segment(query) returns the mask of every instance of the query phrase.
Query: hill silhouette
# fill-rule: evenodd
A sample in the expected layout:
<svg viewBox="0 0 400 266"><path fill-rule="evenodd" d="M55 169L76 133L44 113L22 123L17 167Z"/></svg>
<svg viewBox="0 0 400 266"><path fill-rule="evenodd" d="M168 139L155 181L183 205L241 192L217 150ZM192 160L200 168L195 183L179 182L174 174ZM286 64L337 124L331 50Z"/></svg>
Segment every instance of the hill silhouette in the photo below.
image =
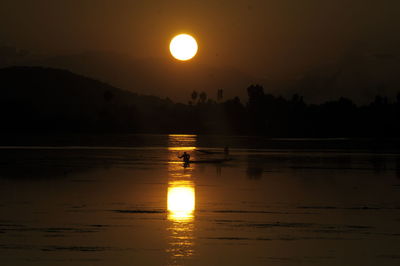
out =
<svg viewBox="0 0 400 266"><path fill-rule="evenodd" d="M187 103L187 95L193 90L204 91L209 95L213 95L217 89L224 89L226 96L231 97L240 96L243 100L246 96L243 88L253 83L258 83L259 80L236 69L232 68L220 68L212 67L194 62L178 62L175 60L169 60L157 58L134 58L127 55L110 52L87 52L76 54L47 57L30 60L21 61L20 64L38 66L42 66L63 69L112 84L115 86L137 93L149 95L154 95L163 98L168 97L178 102Z"/></svg>
<svg viewBox="0 0 400 266"><path fill-rule="evenodd" d="M143 96L114 87L105 83L64 70L40 67L12 67L0 69L1 90L0 107L1 127L2 133L27 130L34 132L41 132L45 131L54 132L60 131L65 132L95 132L131 131L137 128L141 121L134 116L140 111L149 115L154 106L167 105L169 101L150 96Z"/></svg>
<svg viewBox="0 0 400 266"><path fill-rule="evenodd" d="M366 52L362 54L350 52L337 60L320 65L316 65L297 74L298 75L277 78L271 77L258 77L249 75L236 69L227 67L219 68L203 65L196 61L183 63L172 60L152 58L136 58L112 52L101 52L95 51L68 55L52 56L42 56L30 54L26 51L18 51L14 48L0 49L0 66L21 65L41 66L68 70L78 74L93 78L136 93L159 96L163 98L168 97L175 101L187 103L187 95L193 90L204 91L210 96L215 97L215 92L219 89L223 89L226 97L231 98L237 96L243 101L247 101L247 95L244 88L250 84L260 84L267 88L269 93L289 98L294 94L302 95L308 103L320 103L343 97L349 98L358 104L368 104L378 94L387 96L393 99L397 93L400 86L400 79L398 75L400 68L400 59L395 55L380 53Z"/></svg>
<svg viewBox="0 0 400 266"><path fill-rule="evenodd" d="M223 90L215 91L216 97L209 97L206 92L194 91L185 96L189 100L189 104L175 103L167 98L163 99L153 96L139 95L84 76L78 75L66 70L38 67L11 67L0 69L1 91L0 106L1 134L40 134L99 133L181 133L259 135L271 137L398 137L400 133L400 92L395 101L391 101L386 97L377 95L372 103L358 107L352 100L343 97L317 105L306 103L301 95L296 94L289 98L274 95L267 91L260 85L244 86L243 91L247 93L248 101L244 103L238 98L226 98Z"/></svg>

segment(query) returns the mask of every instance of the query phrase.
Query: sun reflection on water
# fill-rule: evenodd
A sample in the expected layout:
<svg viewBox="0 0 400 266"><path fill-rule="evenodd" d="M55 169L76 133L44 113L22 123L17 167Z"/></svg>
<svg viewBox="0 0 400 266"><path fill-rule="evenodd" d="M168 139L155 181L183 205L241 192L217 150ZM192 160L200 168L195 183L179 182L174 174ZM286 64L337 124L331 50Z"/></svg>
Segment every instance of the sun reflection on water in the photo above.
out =
<svg viewBox="0 0 400 266"><path fill-rule="evenodd" d="M170 260L169 265L184 265L184 260L194 255L195 205L196 205L195 194L195 185L192 174L195 166L184 167L182 163L177 163L176 158L176 151L182 151L190 152L195 149L196 136L190 135L170 135L170 162L168 165L169 180L168 184L167 201L168 219L169 245L167 251Z"/></svg>
<svg viewBox="0 0 400 266"><path fill-rule="evenodd" d="M195 209L195 194L194 185L193 181L180 180L178 181L173 181L169 182L168 191L168 219L175 221L189 221L193 219L193 213Z"/></svg>
<svg viewBox="0 0 400 266"><path fill-rule="evenodd" d="M171 255L172 265L182 265L180 260L192 256L194 253L194 221L195 199L195 194L194 183L191 181L173 181L169 182L168 193L168 219L170 223L168 228L170 235L169 247L167 251Z"/></svg>

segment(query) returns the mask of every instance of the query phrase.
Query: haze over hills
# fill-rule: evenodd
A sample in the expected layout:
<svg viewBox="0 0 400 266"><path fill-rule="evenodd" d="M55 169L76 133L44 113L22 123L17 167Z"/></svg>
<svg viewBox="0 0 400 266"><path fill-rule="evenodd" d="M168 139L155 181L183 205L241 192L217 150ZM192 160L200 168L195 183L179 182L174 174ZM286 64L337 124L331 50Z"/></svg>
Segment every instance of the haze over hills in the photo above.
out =
<svg viewBox="0 0 400 266"><path fill-rule="evenodd" d="M340 60L311 68L296 76L276 79L272 77L254 77L238 70L233 68L216 68L199 64L195 60L191 62L178 62L171 59L140 59L121 54L109 52L90 52L77 54L57 56L26 56L26 51L15 54L14 59L9 56L5 59L4 53L0 53L0 66L18 65L43 66L64 69L108 83L117 87L141 94L154 95L163 98L167 97L175 101L186 103L190 100L190 95L193 90L200 92L205 91L209 97L215 99L217 90L223 88L225 100L239 95L244 103L247 99L246 88L251 84L259 84L263 85L267 93L289 97L296 93L302 95L307 102L318 103L342 97L352 98L356 103L364 104L373 100L376 95L383 95L393 99L400 89L400 61L396 56L388 54L372 54L355 56L350 55Z"/></svg>
<svg viewBox="0 0 400 266"><path fill-rule="evenodd" d="M151 129L153 117L160 106L166 106L173 103L153 96L143 96L111 86L111 85L64 70L40 67L11 67L0 69L0 89L1 93L0 106L1 133L14 132L21 133L26 132L32 133L39 132L98 132L129 131L144 127Z"/></svg>
<svg viewBox="0 0 400 266"><path fill-rule="evenodd" d="M367 137L376 136L395 137L400 132L399 121L400 93L395 101L389 102L385 97L378 97L370 104L358 107L349 99L343 98L318 105L308 104L299 95L288 98L278 97L264 91L263 86L255 85L245 88L249 99L243 103L237 98L214 101L200 95L190 104L175 103L168 99L164 99L154 96L143 96L66 70L40 67L10 67L0 69L0 134L8 136L5 141L11 136L20 134L35 135L61 134L138 133L153 133L218 134L261 135L273 137Z"/></svg>
<svg viewBox="0 0 400 266"><path fill-rule="evenodd" d="M176 101L187 103L193 90L200 92L205 91L209 97L216 99L217 89L224 89L226 98L231 98L235 96L239 96L243 99L246 95L246 89L249 84L259 81L235 69L220 69L202 65L196 64L196 62L186 62L182 63L171 60L156 59L152 58L148 59L139 59L115 53L103 52L89 52L80 54L40 58L32 60L21 60L16 64L20 65L41 66L64 69L86 76L109 83L117 87L132 91L136 93L148 95L154 95L163 98L167 97Z"/></svg>
<svg viewBox="0 0 400 266"><path fill-rule="evenodd" d="M337 62L314 68L303 75L296 83L292 89L297 90L302 94L307 96L306 99L310 102L318 102L345 97L353 99L355 102L364 104L373 100L376 95L386 96L393 100L400 91L400 61L398 57L388 54L368 54L359 56L350 55Z"/></svg>

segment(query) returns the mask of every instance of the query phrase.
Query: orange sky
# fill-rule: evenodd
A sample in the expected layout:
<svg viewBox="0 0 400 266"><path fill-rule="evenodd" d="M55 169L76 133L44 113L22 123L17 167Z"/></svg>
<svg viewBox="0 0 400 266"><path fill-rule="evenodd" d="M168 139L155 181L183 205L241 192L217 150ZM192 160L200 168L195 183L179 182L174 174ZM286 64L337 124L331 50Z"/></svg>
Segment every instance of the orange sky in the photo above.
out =
<svg viewBox="0 0 400 266"><path fill-rule="evenodd" d="M87 50L111 50L139 57L169 57L168 46L169 39L175 34L182 32L189 32L198 38L200 48L196 60L212 66L230 66L257 76L282 76L293 75L313 65L334 60L350 51L356 53L370 51L388 53L398 53L400 21L398 14L400 2L389 0L349 0L323 1L317 0L295 1L288 0L274 1L269 0L259 1L187 1L82 0L78 1L60 0L37 0L33 1L15 0L2 0L0 4L0 44L7 44L37 52L53 54L76 52Z"/></svg>

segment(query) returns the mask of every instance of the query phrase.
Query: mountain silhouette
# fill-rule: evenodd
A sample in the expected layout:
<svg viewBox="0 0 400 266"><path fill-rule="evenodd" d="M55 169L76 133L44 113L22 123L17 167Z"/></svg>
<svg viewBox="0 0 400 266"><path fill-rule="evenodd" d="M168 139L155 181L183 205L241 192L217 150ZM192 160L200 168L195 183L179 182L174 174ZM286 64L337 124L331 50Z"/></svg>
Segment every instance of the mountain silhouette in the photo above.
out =
<svg viewBox="0 0 400 266"><path fill-rule="evenodd" d="M210 98L216 99L218 89L223 89L225 98L239 97L246 102L247 96L243 89L252 84L262 84L265 88L266 92L287 97L296 94L302 95L307 102L314 103L320 103L342 97L352 98L357 104L365 104L373 100L376 95L385 95L391 98L398 93L400 85L400 79L397 74L400 70L400 60L395 55L380 53L348 54L332 62L311 67L295 76L278 78L261 78L252 76L233 68L215 68L195 62L178 62L172 59L136 58L112 52L90 52L57 56L42 56L30 54L26 51L21 51L7 47L0 50L0 66L20 65L41 66L65 69L137 93L158 96L163 98L168 97L175 101L187 103L193 90L200 92L205 91Z"/></svg>
<svg viewBox="0 0 400 266"><path fill-rule="evenodd" d="M176 101L187 103L193 90L206 92L211 98L217 98L217 89L224 89L225 96L231 98L235 96L246 97L244 89L250 84L257 82L258 80L233 68L215 68L192 62L180 62L172 60L150 58L144 59L133 58L122 54L107 52L88 52L86 53L49 57L32 60L26 60L19 63L24 65L41 66L64 69L105 82L124 89L141 94L154 95L163 98L168 97Z"/></svg>
<svg viewBox="0 0 400 266"><path fill-rule="evenodd" d="M64 70L40 67L11 67L0 69L1 91L0 106L1 132L29 130L31 132L55 131L70 132L93 131L97 132L106 131L132 131L140 122L138 112L145 112L148 116L156 106L167 105L172 102L149 96L143 96L111 86L105 83ZM147 123L145 116L142 123Z"/></svg>
<svg viewBox="0 0 400 266"><path fill-rule="evenodd" d="M144 96L65 70L40 67L8 67L0 70L0 120L0 134L10 136L18 134L37 135L100 133L180 133L260 135L275 137L396 137L400 131L399 124L400 92L394 102L385 97L377 95L372 103L358 107L352 100L343 97L317 105L306 103L301 95L292 95L291 99L264 92L263 86L253 85L247 87L248 102L242 102L238 97L215 100L208 98L205 93L192 93L190 104L175 103L168 99L163 99L153 96Z"/></svg>

